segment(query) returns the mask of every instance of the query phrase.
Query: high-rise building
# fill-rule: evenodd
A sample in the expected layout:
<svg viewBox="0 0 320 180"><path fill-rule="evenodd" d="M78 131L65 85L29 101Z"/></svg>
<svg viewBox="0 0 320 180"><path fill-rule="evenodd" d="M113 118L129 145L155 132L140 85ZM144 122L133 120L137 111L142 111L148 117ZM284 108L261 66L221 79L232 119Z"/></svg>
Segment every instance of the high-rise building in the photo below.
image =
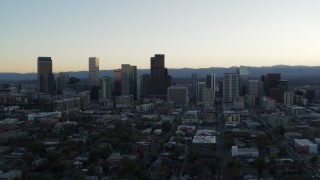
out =
<svg viewBox="0 0 320 180"><path fill-rule="evenodd" d="M115 69L114 72L114 88L113 95L116 96L120 96L121 94L121 76L122 74L121 69Z"/></svg>
<svg viewBox="0 0 320 180"><path fill-rule="evenodd" d="M165 55L163 54L157 54L153 57L151 57L151 67L150 86L150 96L161 97L159 98L164 98L166 97L167 89L171 84L171 78L168 74L168 71L164 64L165 64Z"/></svg>
<svg viewBox="0 0 320 180"><path fill-rule="evenodd" d="M100 81L99 80L100 77L99 72L99 58L95 57L90 57L89 60L89 82L90 86L99 86Z"/></svg>
<svg viewBox="0 0 320 180"><path fill-rule="evenodd" d="M215 90L216 86L215 88L216 85L215 78L216 80L215 75L216 74L209 74L211 75L207 75L206 78L206 87L208 88L212 88L210 89Z"/></svg>
<svg viewBox="0 0 320 180"><path fill-rule="evenodd" d="M172 87L168 87L167 92L167 101L170 102L170 101L173 102L176 107L187 107L189 102L188 92L188 88L186 87L170 86Z"/></svg>
<svg viewBox="0 0 320 180"><path fill-rule="evenodd" d="M284 92L283 99L284 97L283 101L284 105L291 106L289 105L293 105L293 103L294 93L289 91L285 91L287 92Z"/></svg>
<svg viewBox="0 0 320 180"><path fill-rule="evenodd" d="M248 80L248 92L246 94L252 95L256 97L259 97L259 80Z"/></svg>
<svg viewBox="0 0 320 180"><path fill-rule="evenodd" d="M213 107L214 104L215 94L214 90L210 88L203 88L202 91L202 105L207 108Z"/></svg>
<svg viewBox="0 0 320 180"><path fill-rule="evenodd" d="M52 61L51 57L38 57L37 62L38 78L37 80L38 92L43 93L49 93L53 94L55 91L55 85L54 76L52 72Z"/></svg>
<svg viewBox="0 0 320 180"><path fill-rule="evenodd" d="M203 88L207 87L206 86L205 82L197 82L196 94L196 98L197 104L201 104L202 102L202 98L203 100L202 92Z"/></svg>
<svg viewBox="0 0 320 180"><path fill-rule="evenodd" d="M197 74L195 73L194 72L191 76L191 84L192 82L191 87L191 91L190 95L193 96L195 96L196 92L196 88L197 78Z"/></svg>
<svg viewBox="0 0 320 180"><path fill-rule="evenodd" d="M142 75L141 75L139 80L140 82L140 97L144 98L148 98L149 96L149 91L150 75L148 74L144 74Z"/></svg>
<svg viewBox="0 0 320 180"><path fill-rule="evenodd" d="M273 88L278 88L278 82L281 78L281 74L277 73L270 73L265 76L264 77L264 87L267 97L270 97L270 90Z"/></svg>
<svg viewBox="0 0 320 180"><path fill-rule="evenodd" d="M234 98L238 96L239 94L238 90L239 86L238 81L238 74L234 73L224 73L223 78L223 102L233 102Z"/></svg>
<svg viewBox="0 0 320 180"><path fill-rule="evenodd" d="M214 93L213 95L215 96L216 85L216 81L215 74L209 74L211 75L207 75L206 78L206 87L212 89Z"/></svg>
<svg viewBox="0 0 320 180"><path fill-rule="evenodd" d="M61 72L60 72L58 76L57 77L57 92L58 94L62 94L64 89L68 88L69 82L69 74Z"/></svg>
<svg viewBox="0 0 320 180"><path fill-rule="evenodd" d="M249 67L245 66L240 66L237 72L238 73L239 81L239 94L243 96L247 93L248 93L248 81L250 77L250 71Z"/></svg>
<svg viewBox="0 0 320 180"><path fill-rule="evenodd" d="M112 81L111 77L105 76L103 76L100 83L101 91L101 93L100 98L99 98L101 102L106 102L107 100L110 101L112 100Z"/></svg>
<svg viewBox="0 0 320 180"><path fill-rule="evenodd" d="M122 65L121 74L121 94L124 95L132 95L135 100L137 97L137 68L136 66L132 66L128 64L124 64Z"/></svg>

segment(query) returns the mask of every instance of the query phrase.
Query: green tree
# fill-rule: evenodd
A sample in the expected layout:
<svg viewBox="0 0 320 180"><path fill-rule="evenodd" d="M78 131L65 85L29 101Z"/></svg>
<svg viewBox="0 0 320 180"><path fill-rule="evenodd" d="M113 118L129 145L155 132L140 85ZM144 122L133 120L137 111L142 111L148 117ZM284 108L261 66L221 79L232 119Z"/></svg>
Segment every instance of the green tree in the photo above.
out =
<svg viewBox="0 0 320 180"><path fill-rule="evenodd" d="M256 158L254 162L254 165L257 169L260 174L261 174L263 169L265 169L266 165L264 158L261 156L260 156Z"/></svg>
<svg viewBox="0 0 320 180"><path fill-rule="evenodd" d="M312 164L316 163L319 159L317 155L313 155L310 160L310 161Z"/></svg>
<svg viewBox="0 0 320 180"><path fill-rule="evenodd" d="M171 128L170 122L166 121L162 123L162 129L164 132L168 132Z"/></svg>

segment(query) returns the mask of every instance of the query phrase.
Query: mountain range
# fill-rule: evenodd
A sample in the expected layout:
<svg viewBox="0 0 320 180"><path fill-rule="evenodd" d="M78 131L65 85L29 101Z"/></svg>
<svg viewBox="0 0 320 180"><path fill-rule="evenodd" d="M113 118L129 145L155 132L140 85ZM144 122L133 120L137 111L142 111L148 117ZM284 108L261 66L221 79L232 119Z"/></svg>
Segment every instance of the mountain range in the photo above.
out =
<svg viewBox="0 0 320 180"><path fill-rule="evenodd" d="M304 77L306 76L311 77L320 76L320 66L299 66L279 65L274 66L250 67L251 75L253 77L258 77L265 74L270 73L281 73L282 77L287 78L300 77ZM192 68L168 69L169 74L173 77L177 78L181 78L190 77L192 73L196 73L200 77L204 77L208 74L216 74L217 77L221 77L225 73L235 73L238 67L231 67L227 68L221 67L212 67L208 68L200 68L196 69ZM37 73L0 73L0 80L33 80L37 78ZM75 72L67 72L71 76L79 78L88 78L88 71L79 71ZM100 76L113 76L113 70L100 70ZM138 69L138 76L145 74L149 74L151 70L147 69Z"/></svg>

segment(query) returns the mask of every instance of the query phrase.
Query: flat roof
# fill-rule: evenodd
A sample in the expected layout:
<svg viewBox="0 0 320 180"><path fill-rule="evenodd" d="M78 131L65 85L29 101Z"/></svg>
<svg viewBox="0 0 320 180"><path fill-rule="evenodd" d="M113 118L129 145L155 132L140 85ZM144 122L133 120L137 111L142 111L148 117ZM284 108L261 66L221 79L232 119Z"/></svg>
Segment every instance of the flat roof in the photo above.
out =
<svg viewBox="0 0 320 180"><path fill-rule="evenodd" d="M193 141L192 139L192 143L196 143L211 144L215 144L216 142L216 136L194 136Z"/></svg>

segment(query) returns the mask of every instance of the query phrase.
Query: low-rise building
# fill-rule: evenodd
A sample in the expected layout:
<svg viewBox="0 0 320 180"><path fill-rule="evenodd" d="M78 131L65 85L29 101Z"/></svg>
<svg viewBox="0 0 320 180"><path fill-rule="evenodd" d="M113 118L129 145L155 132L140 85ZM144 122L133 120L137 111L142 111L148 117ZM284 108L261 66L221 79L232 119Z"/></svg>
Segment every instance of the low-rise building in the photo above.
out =
<svg viewBox="0 0 320 180"><path fill-rule="evenodd" d="M231 151L232 157L240 157L255 158L259 156L259 150L256 148L240 148L237 146L232 146Z"/></svg>
<svg viewBox="0 0 320 180"><path fill-rule="evenodd" d="M294 146L298 152L305 153L313 154L317 154L318 152L318 145L311 142L310 140L306 139L294 139Z"/></svg>
<svg viewBox="0 0 320 180"><path fill-rule="evenodd" d="M299 106L295 105L290 105L292 106L288 106L287 109L288 113L291 115L296 116L305 115L306 113L306 108L304 107Z"/></svg>
<svg viewBox="0 0 320 180"><path fill-rule="evenodd" d="M240 114L239 114L234 111L224 111L223 113L224 119L226 126L236 126L240 124Z"/></svg>
<svg viewBox="0 0 320 180"><path fill-rule="evenodd" d="M276 108L276 100L272 99L268 97L262 97L260 101L261 103L261 107L267 110L272 110Z"/></svg>
<svg viewBox="0 0 320 180"><path fill-rule="evenodd" d="M284 114L280 114L277 113L273 114L268 115L267 120L268 124L273 128L282 127L286 127L290 126L291 122L291 117L285 116Z"/></svg>
<svg viewBox="0 0 320 180"><path fill-rule="evenodd" d="M60 112L43 112L39 113L34 113L28 114L28 118L26 118L30 121L38 121L36 120L40 121L50 118L61 118L61 114L63 113Z"/></svg>

